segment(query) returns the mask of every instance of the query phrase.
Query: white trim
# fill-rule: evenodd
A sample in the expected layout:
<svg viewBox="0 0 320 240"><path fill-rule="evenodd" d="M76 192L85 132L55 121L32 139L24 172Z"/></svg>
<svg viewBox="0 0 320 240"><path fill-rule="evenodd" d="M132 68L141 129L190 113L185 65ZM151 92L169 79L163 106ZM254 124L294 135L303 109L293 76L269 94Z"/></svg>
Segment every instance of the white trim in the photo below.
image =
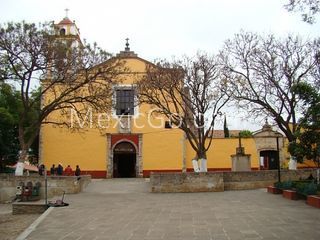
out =
<svg viewBox="0 0 320 240"><path fill-rule="evenodd" d="M116 113L116 107L115 109L116 103L116 90L121 89L133 89L134 91L134 115L128 115L134 118L137 118L139 115L139 107L137 94L136 89L136 84L119 84L117 85L113 85L112 88L113 93L112 96L112 109L111 114L112 118L119 119L119 117Z"/></svg>
<svg viewBox="0 0 320 240"><path fill-rule="evenodd" d="M15 239L18 240L23 240L27 239L27 238L37 227L51 212L55 208L51 207L50 207L39 217L26 229ZM45 236L44 237L45 239Z"/></svg>

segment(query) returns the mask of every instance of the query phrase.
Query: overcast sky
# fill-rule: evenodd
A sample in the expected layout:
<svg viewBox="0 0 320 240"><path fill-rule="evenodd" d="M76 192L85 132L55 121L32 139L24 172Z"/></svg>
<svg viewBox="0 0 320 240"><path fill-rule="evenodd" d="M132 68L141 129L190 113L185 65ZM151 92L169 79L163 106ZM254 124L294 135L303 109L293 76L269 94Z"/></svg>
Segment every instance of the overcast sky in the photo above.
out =
<svg viewBox="0 0 320 240"><path fill-rule="evenodd" d="M300 13L288 13L282 6L290 0L162 0L158 1L146 0L86 0L0 0L0 23L11 21L43 22L48 21L59 22L65 15L64 9L70 9L68 16L71 20L75 20L77 25L80 29L81 37L90 42L97 42L99 46L111 53L117 53L124 48L126 37L130 39L130 48L143 58L150 61L161 58L171 59L172 56L191 55L201 50L211 53L217 53L226 39L231 38L242 29L246 31L251 31L266 34L272 33L278 36L285 36L290 33L298 34L306 38L312 38L319 37L320 25L319 17L316 24L310 25L301 21ZM234 114L228 112L229 128L233 129L238 128L257 129L257 125L244 122L240 124L233 119Z"/></svg>

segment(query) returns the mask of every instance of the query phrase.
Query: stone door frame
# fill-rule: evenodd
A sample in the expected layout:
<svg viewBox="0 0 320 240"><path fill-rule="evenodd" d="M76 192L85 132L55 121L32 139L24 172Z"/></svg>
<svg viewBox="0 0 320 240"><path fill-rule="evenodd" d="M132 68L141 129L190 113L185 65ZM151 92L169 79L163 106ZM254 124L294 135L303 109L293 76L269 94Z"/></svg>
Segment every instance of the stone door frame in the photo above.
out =
<svg viewBox="0 0 320 240"><path fill-rule="evenodd" d="M119 140L112 145L112 134L107 134L107 144L108 152L106 161L107 171L107 178L113 178L113 166L114 160L113 162L114 153L114 149L116 145L122 142L127 142L133 145L136 151L136 167L135 165L136 173L136 178L143 177L143 170L142 151L142 134L137 134L138 136L138 146L132 141L124 137ZM117 135L119 134L115 134L113 135Z"/></svg>

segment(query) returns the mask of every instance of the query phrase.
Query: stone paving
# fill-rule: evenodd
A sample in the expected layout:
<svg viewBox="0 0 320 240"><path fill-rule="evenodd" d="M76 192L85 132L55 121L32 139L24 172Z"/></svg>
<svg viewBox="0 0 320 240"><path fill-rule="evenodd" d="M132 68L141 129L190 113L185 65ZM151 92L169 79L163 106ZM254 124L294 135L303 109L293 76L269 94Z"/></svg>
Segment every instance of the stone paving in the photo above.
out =
<svg viewBox="0 0 320 240"><path fill-rule="evenodd" d="M40 216L40 214L32 214L16 215L12 215L12 206L10 203L2 204L1 202L0 207L0 240L13 240L17 238L22 232Z"/></svg>
<svg viewBox="0 0 320 240"><path fill-rule="evenodd" d="M149 183L144 179L114 179L110 180L94 180L83 193L65 196L65 201L71 204L67 207L54 208L32 232L26 239L34 240L41 239L71 239L85 240L89 239L96 240L119 240L164 239L168 240L215 239L251 239L293 239L316 240L320 239L320 210L306 205L304 201L294 201L285 199L279 195L268 194L265 189L240 191L232 191L209 193L179 193L169 194L149 193Z"/></svg>

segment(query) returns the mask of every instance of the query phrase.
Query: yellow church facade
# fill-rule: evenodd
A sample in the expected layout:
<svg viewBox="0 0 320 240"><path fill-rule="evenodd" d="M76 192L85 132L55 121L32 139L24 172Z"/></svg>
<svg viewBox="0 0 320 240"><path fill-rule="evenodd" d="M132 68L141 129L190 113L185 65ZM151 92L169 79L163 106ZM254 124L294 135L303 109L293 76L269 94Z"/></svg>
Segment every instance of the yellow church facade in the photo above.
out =
<svg viewBox="0 0 320 240"><path fill-rule="evenodd" d="M65 167L69 164L74 170L76 165L80 166L82 174L90 174L95 178L138 177L148 177L151 172L182 172L193 171L192 159L196 154L188 142L182 130L170 126L165 118L153 113L153 105L139 104L135 84L145 74L147 66L152 63L137 56L129 47L128 42L125 49L115 57L124 64L127 71L120 76L121 82L113 86L112 108L110 112L104 113L91 113L95 115L100 114L103 118L99 124L90 125L90 121L83 121L78 118L76 113L70 112L70 117L75 125L81 126L81 131L76 131L67 127L57 127L50 125L43 125L40 132L40 141L39 162L44 164L49 169L54 163L56 167L60 163ZM276 144L276 138L273 134L260 137L264 144L258 143L259 133L256 138L242 138L241 145L250 159L250 170L267 169L275 169L274 161L277 151L280 150L280 160L283 164L286 160L284 140L281 136L280 148ZM232 171L232 157L239 146L239 138L213 138L213 142L207 153L207 163L208 171ZM75 24L66 18L56 25L57 31L64 36L69 34L76 39L80 39ZM54 117L59 117L56 112ZM275 132L267 128L267 131ZM269 143L264 140L269 139Z"/></svg>
<svg viewBox="0 0 320 240"><path fill-rule="evenodd" d="M80 166L83 174L90 174L96 178L131 177L148 177L150 173L159 171L172 172L193 171L192 159L196 154L185 137L183 131L177 128L166 128L166 120L161 116L153 114L153 106L136 104L135 82L145 73L146 65L151 64L130 51L124 51L117 55L131 74L126 73L122 82L114 87L115 95L114 101L122 101L121 97L131 98L131 115L123 115L122 109L114 109L105 115L105 119L101 123L100 129L95 126L90 127L90 121L85 122L73 116L74 125L80 125L84 127L79 131L75 131L66 127L57 127L50 125L44 125L41 130L40 145L40 161L48 167L61 163L65 167L69 164L74 170L76 165ZM238 138L215 138L212 145L207 154L208 158L208 171L231 170L231 155L235 154L238 143ZM242 139L242 144L245 148L246 153L251 154L251 167L254 171L259 168L259 156L253 138ZM113 106L120 105L114 102Z"/></svg>

